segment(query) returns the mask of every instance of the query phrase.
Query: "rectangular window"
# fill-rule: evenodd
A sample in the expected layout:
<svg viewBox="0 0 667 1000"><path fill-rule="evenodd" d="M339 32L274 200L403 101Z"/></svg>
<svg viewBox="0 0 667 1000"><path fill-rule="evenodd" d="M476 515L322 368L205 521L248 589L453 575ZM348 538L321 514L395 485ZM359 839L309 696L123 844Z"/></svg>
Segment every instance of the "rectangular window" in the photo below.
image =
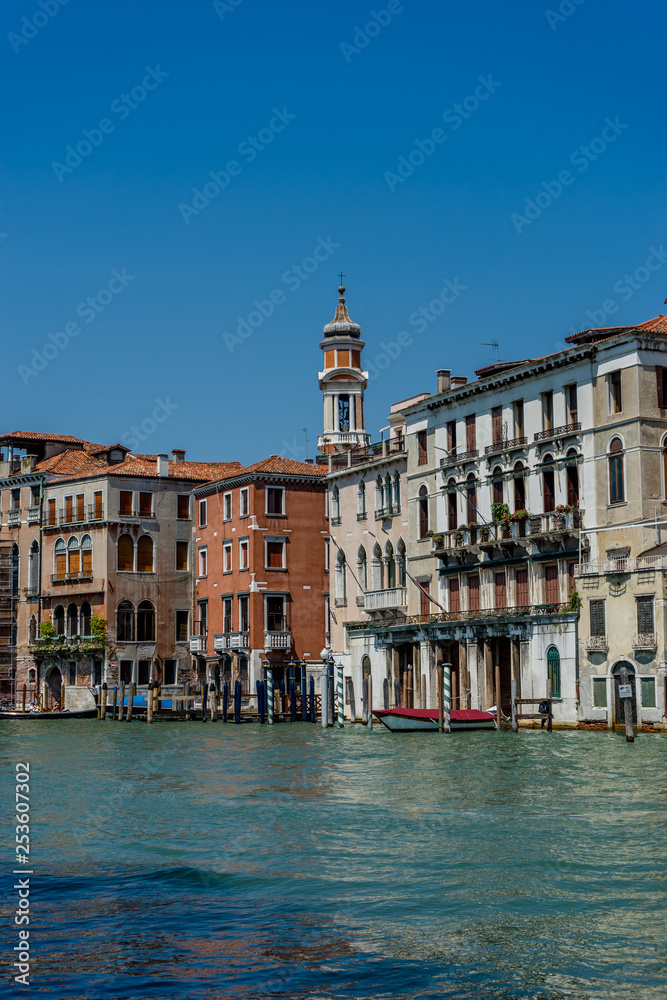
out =
<svg viewBox="0 0 667 1000"><path fill-rule="evenodd" d="M72 523L74 519L73 496L65 496L65 523Z"/></svg>
<svg viewBox="0 0 667 1000"><path fill-rule="evenodd" d="M249 542L246 538L239 541L239 570L247 570L249 567Z"/></svg>
<svg viewBox="0 0 667 1000"><path fill-rule="evenodd" d="M232 542L230 541L223 544L223 573L228 573L232 571L233 562L232 559Z"/></svg>
<svg viewBox="0 0 667 1000"><path fill-rule="evenodd" d="M427 450L427 432L424 430L417 432L418 465L424 465L428 463Z"/></svg>
<svg viewBox="0 0 667 1000"><path fill-rule="evenodd" d="M233 598L229 597L223 599L222 603L223 615L223 633L229 633L232 631L233 619Z"/></svg>
<svg viewBox="0 0 667 1000"><path fill-rule="evenodd" d="M207 612L208 606L208 602L204 600L197 603L198 621L198 634L201 636L206 636L208 629Z"/></svg>
<svg viewBox="0 0 667 1000"><path fill-rule="evenodd" d="M185 520L190 518L190 496L186 494L179 494L177 497L177 518Z"/></svg>
<svg viewBox="0 0 667 1000"><path fill-rule="evenodd" d="M472 452L477 449L476 440L476 419L475 414L470 414L465 417L466 431L466 452Z"/></svg>
<svg viewBox="0 0 667 1000"><path fill-rule="evenodd" d="M240 516L245 517L249 515L249 488L244 488L240 490L239 498L240 500Z"/></svg>
<svg viewBox="0 0 667 1000"><path fill-rule="evenodd" d="M133 495L132 491L119 491L119 515L131 516L133 513Z"/></svg>
<svg viewBox="0 0 667 1000"><path fill-rule="evenodd" d="M576 383L565 386L565 392L567 416L567 420L568 424L573 425L578 422L578 411L577 388Z"/></svg>
<svg viewBox="0 0 667 1000"><path fill-rule="evenodd" d="M558 567L555 565L545 567L546 597L547 604L559 604Z"/></svg>
<svg viewBox="0 0 667 1000"><path fill-rule="evenodd" d="M590 632L591 636L606 636L605 608L605 600L590 600Z"/></svg>
<svg viewBox="0 0 667 1000"><path fill-rule="evenodd" d="M503 439L502 432L502 406L494 406L491 411L492 419L492 444L501 444Z"/></svg>
<svg viewBox="0 0 667 1000"><path fill-rule="evenodd" d="M610 413L614 414L622 412L622 383L621 378L622 374L621 370L610 373L608 377L609 387Z"/></svg>
<svg viewBox="0 0 667 1000"><path fill-rule="evenodd" d="M186 610L175 610L175 641L178 643L182 643L187 642L189 635L189 612Z"/></svg>
<svg viewBox="0 0 667 1000"><path fill-rule="evenodd" d="M84 543L81 550L82 567L83 574L86 576L92 576L92 541L88 540L89 547L86 546L84 538Z"/></svg>
<svg viewBox="0 0 667 1000"><path fill-rule="evenodd" d="M201 500L198 507L199 517L198 525L202 527L207 525L207 500Z"/></svg>
<svg viewBox="0 0 667 1000"><path fill-rule="evenodd" d="M495 604L495 608L507 608L506 589L506 577L504 572L494 574Z"/></svg>
<svg viewBox="0 0 667 1000"><path fill-rule="evenodd" d="M573 562L568 562L568 600L571 598L576 588L575 570L576 570L577 563Z"/></svg>
<svg viewBox="0 0 667 1000"><path fill-rule="evenodd" d="M447 423L447 450L450 455L455 455L456 451L456 420L452 420Z"/></svg>
<svg viewBox="0 0 667 1000"><path fill-rule="evenodd" d="M176 556L175 567L177 571L187 571L189 568L188 549L189 543L186 541L176 541Z"/></svg>
<svg viewBox="0 0 667 1000"><path fill-rule="evenodd" d="M68 661L68 682L70 686L76 686L77 674L77 666L76 661Z"/></svg>
<svg viewBox="0 0 667 1000"><path fill-rule="evenodd" d="M52 526L56 524L56 498L49 498L47 502L48 518L48 525Z"/></svg>
<svg viewBox="0 0 667 1000"><path fill-rule="evenodd" d="M430 592L430 585L428 581L420 583L420 614L423 616L430 615L431 611Z"/></svg>
<svg viewBox="0 0 667 1000"><path fill-rule="evenodd" d="M449 582L449 594L450 612L455 614L460 612L460 587L458 578L452 578ZM430 610L425 613L430 613Z"/></svg>
<svg viewBox="0 0 667 1000"><path fill-rule="evenodd" d="M325 572L329 572L330 568L330 539L327 537L324 541L325 547Z"/></svg>
<svg viewBox="0 0 667 1000"><path fill-rule="evenodd" d="M10 510L20 510L20 489L12 489L10 496Z"/></svg>
<svg viewBox="0 0 667 1000"><path fill-rule="evenodd" d="M285 567L285 544L284 540L277 541L275 540L267 540L265 554L266 555L265 562L266 568L277 569L281 569Z"/></svg>
<svg viewBox="0 0 667 1000"><path fill-rule="evenodd" d="M93 665L92 678L93 686L97 686L101 685L102 681L102 670L103 664L101 660L97 659L93 660Z"/></svg>
<svg viewBox="0 0 667 1000"><path fill-rule="evenodd" d="M232 492L228 492L223 495L223 520L231 520L232 516Z"/></svg>
<svg viewBox="0 0 667 1000"><path fill-rule="evenodd" d="M641 686L641 699L643 708L656 708L656 686L654 677L645 677L640 680Z"/></svg>
<svg viewBox="0 0 667 1000"><path fill-rule="evenodd" d="M85 520L85 494L78 494L76 497L76 521L81 522Z"/></svg>
<svg viewBox="0 0 667 1000"><path fill-rule="evenodd" d="M514 438L521 438L525 436L524 427L524 405L523 400L517 400L513 405L514 427Z"/></svg>
<svg viewBox="0 0 667 1000"><path fill-rule="evenodd" d="M40 499L40 486L31 486L31 505L34 506L39 505Z"/></svg>
<svg viewBox="0 0 667 1000"><path fill-rule="evenodd" d="M132 683L133 665L133 660L120 660L120 682L127 684Z"/></svg>
<svg viewBox="0 0 667 1000"><path fill-rule="evenodd" d="M150 678L151 660L139 660L138 662L137 679L138 686L143 686L148 685Z"/></svg>
<svg viewBox="0 0 667 1000"><path fill-rule="evenodd" d="M527 569L516 570L517 598L517 607L528 607L530 602L529 600L528 571Z"/></svg>
<svg viewBox="0 0 667 1000"><path fill-rule="evenodd" d="M650 597L639 597L636 599L637 611L637 630L640 635L652 635L654 632L654 600L651 595Z"/></svg>
<svg viewBox="0 0 667 1000"><path fill-rule="evenodd" d="M175 685L177 682L177 661L174 659L164 659L164 685Z"/></svg>
<svg viewBox="0 0 667 1000"><path fill-rule="evenodd" d="M595 677L593 680L593 707L598 708L607 708L607 682L605 677Z"/></svg>
<svg viewBox="0 0 667 1000"><path fill-rule="evenodd" d="M553 391L549 391L542 394L543 429L544 430L551 430L553 427Z"/></svg>
<svg viewBox="0 0 667 1000"><path fill-rule="evenodd" d="M153 516L153 494L150 492L139 492L139 516L149 518Z"/></svg>
<svg viewBox="0 0 667 1000"><path fill-rule="evenodd" d="M249 595L239 595L238 599L239 615L239 630L242 632L249 632Z"/></svg>
<svg viewBox="0 0 667 1000"><path fill-rule="evenodd" d="M475 611L480 609L480 600L479 577L478 575L470 575L468 578L468 594L469 610Z"/></svg>
<svg viewBox="0 0 667 1000"><path fill-rule="evenodd" d="M657 392L657 400L659 409L667 407L667 367L660 366L656 366Z"/></svg>
<svg viewBox="0 0 667 1000"><path fill-rule="evenodd" d="M270 487L266 487L266 513L270 515L285 515L285 492L284 488Z"/></svg>
<svg viewBox="0 0 667 1000"><path fill-rule="evenodd" d="M276 632L285 631L284 600L284 596L278 596L272 595L266 597L266 629L270 632Z"/></svg>
<svg viewBox="0 0 667 1000"><path fill-rule="evenodd" d="M202 547L198 549L198 577L207 577L207 547Z"/></svg>
<svg viewBox="0 0 667 1000"><path fill-rule="evenodd" d="M102 491L95 491L93 494L93 517L96 521L103 517L103 495Z"/></svg>

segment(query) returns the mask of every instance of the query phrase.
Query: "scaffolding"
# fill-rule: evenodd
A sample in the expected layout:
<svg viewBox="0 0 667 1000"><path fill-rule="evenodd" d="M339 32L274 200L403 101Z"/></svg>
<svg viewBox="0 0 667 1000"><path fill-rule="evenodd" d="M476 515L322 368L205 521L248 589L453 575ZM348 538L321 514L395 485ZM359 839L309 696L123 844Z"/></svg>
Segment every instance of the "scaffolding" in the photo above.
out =
<svg viewBox="0 0 667 1000"><path fill-rule="evenodd" d="M16 699L16 647L15 608L16 596L14 591L12 551L12 540L2 540L0 544L0 704L14 706Z"/></svg>

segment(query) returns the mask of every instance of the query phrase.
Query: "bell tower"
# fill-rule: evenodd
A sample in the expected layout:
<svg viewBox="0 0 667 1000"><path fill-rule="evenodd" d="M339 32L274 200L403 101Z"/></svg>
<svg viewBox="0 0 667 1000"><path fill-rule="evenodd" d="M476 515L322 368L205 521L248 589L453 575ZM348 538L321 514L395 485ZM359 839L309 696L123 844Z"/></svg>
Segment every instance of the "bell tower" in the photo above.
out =
<svg viewBox="0 0 667 1000"><path fill-rule="evenodd" d="M361 327L350 319L347 309L341 273L338 303L333 320L323 328L324 338L320 344L324 357L323 371L319 372L319 386L323 394L324 410L324 433L318 436L318 450L323 454L344 453L353 449L369 447L371 437L365 432L364 397L369 375L362 369L361 354L365 345L361 338Z"/></svg>

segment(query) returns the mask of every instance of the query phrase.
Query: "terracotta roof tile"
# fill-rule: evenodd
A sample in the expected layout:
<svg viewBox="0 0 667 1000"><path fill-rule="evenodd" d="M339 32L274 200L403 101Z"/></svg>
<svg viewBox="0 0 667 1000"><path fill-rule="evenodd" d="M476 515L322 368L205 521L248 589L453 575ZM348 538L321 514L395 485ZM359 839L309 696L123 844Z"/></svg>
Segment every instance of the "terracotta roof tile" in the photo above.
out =
<svg viewBox="0 0 667 1000"><path fill-rule="evenodd" d="M0 442L15 441L24 440L37 442L42 441L46 442L84 445L88 443L82 439L69 435L62 435L33 432L23 432L16 431L0 436Z"/></svg>
<svg viewBox="0 0 667 1000"><path fill-rule="evenodd" d="M659 315L643 323L635 325L593 328L576 333L565 338L567 343L584 343L603 339L620 334L633 331L663 333L667 334L667 315L659 313Z"/></svg>
<svg viewBox="0 0 667 1000"><path fill-rule="evenodd" d="M70 478L79 478L105 474L110 476L149 477L157 478L157 456L127 454L124 462L110 465L105 460L98 458L84 450L67 450L37 464L36 471L50 473L54 475ZM219 479L239 471L243 468L240 462L215 463L197 462L176 463L169 461L169 479L175 479L196 482L207 482Z"/></svg>
<svg viewBox="0 0 667 1000"><path fill-rule="evenodd" d="M277 474L310 476L314 478L322 478L327 475L327 470L312 464L305 463L275 455L272 455L266 459L243 468L243 474L267 472Z"/></svg>

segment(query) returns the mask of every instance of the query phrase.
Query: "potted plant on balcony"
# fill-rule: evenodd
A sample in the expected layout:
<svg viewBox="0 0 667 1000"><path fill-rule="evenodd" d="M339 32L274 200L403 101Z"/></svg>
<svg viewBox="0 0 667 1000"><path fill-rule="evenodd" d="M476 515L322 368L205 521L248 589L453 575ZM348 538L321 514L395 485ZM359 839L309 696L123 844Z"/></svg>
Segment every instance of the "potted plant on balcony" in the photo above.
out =
<svg viewBox="0 0 667 1000"><path fill-rule="evenodd" d="M568 504L561 504L556 507L554 513L558 515L564 527L570 528L574 527L574 516L575 506Z"/></svg>
<svg viewBox="0 0 667 1000"><path fill-rule="evenodd" d="M524 537L526 532L526 521L530 515L527 510L522 509L516 511L510 515L512 533L512 537Z"/></svg>

